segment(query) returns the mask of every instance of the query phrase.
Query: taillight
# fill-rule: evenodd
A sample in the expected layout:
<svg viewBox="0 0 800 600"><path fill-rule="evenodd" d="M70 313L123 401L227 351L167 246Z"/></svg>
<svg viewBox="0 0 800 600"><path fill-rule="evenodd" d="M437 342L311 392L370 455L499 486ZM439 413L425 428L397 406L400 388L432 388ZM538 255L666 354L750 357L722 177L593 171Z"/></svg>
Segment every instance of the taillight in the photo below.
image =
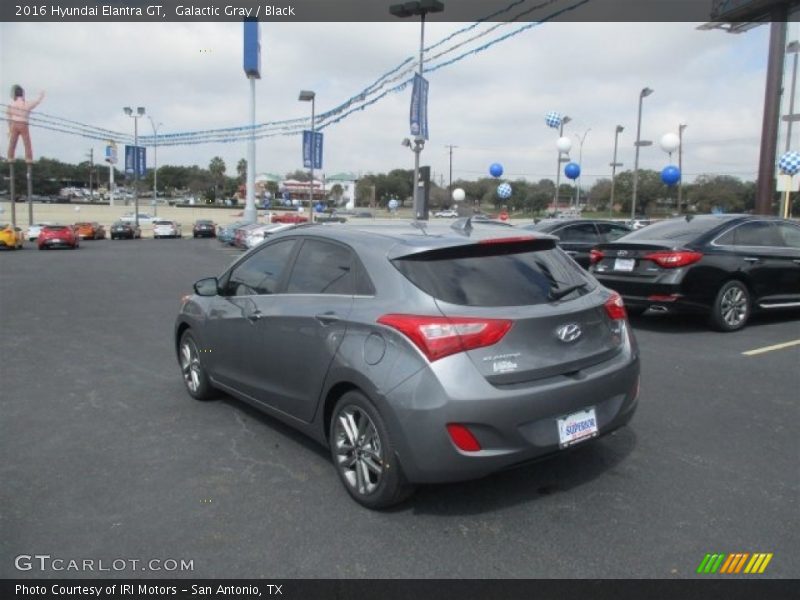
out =
<svg viewBox="0 0 800 600"><path fill-rule="evenodd" d="M508 320L465 317L443 317L397 314L388 314L380 317L377 322L395 329L402 333L419 348L431 362L456 353L492 345L498 342L512 326L512 321Z"/></svg>
<svg viewBox="0 0 800 600"><path fill-rule="evenodd" d="M613 293L611 297L605 302L604 307L608 316L613 320L621 320L626 318L627 314L622 297L617 293Z"/></svg>
<svg viewBox="0 0 800 600"><path fill-rule="evenodd" d="M595 264L603 260L605 256L602 250L595 249L590 249L590 263Z"/></svg>
<svg viewBox="0 0 800 600"><path fill-rule="evenodd" d="M703 254L695 251L660 251L647 254L642 258L651 260L663 268L676 268L692 264L698 261L702 258Z"/></svg>
<svg viewBox="0 0 800 600"><path fill-rule="evenodd" d="M446 426L449 435L454 444L462 451L471 452L475 452L481 450L481 445L468 428L461 424L451 423Z"/></svg>

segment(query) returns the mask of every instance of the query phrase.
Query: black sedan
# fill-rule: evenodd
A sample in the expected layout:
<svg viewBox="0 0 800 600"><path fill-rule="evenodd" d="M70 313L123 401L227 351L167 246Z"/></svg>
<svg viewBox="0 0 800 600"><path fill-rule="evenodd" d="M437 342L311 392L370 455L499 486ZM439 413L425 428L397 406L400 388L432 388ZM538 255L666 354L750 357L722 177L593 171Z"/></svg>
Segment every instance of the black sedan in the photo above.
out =
<svg viewBox="0 0 800 600"><path fill-rule="evenodd" d="M559 246L584 268L588 269L590 265L590 252L592 248L601 243L614 241L634 230L630 226L616 222L605 220L575 219L547 219L531 225L522 226L526 229L554 235L559 238Z"/></svg>
<svg viewBox="0 0 800 600"><path fill-rule="evenodd" d="M197 220L193 227L193 238L204 237L209 237L211 238L216 237L216 226L214 222L210 220Z"/></svg>
<svg viewBox="0 0 800 600"><path fill-rule="evenodd" d="M592 251L592 272L599 281L622 295L629 313L643 312L648 309L664 312L693 312L710 315L710 326L721 331L733 331L744 327L753 311L800 308L800 223L768 216L746 215L702 215L665 220L634 232L613 243L601 244Z"/></svg>
<svg viewBox="0 0 800 600"><path fill-rule="evenodd" d="M118 221L113 223L110 229L110 236L112 240L125 238L126 239L141 239L141 228L132 222Z"/></svg>

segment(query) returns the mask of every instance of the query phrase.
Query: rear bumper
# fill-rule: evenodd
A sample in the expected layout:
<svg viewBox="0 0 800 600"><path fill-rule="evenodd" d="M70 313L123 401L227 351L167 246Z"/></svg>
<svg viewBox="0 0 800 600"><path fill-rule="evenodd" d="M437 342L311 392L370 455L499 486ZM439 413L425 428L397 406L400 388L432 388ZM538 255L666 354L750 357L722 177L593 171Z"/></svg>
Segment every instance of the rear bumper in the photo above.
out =
<svg viewBox="0 0 800 600"><path fill-rule="evenodd" d="M38 243L39 247L73 247L77 245L77 240L71 242L61 240L57 241L53 240L45 240Z"/></svg>
<svg viewBox="0 0 800 600"><path fill-rule="evenodd" d="M654 308L664 311L673 312L705 313L710 310L714 298L694 293L688 293L683 280L685 275L679 269L655 280L640 280L594 272L593 275L605 286L616 291L621 295L626 306L635 309L643 310Z"/></svg>
<svg viewBox="0 0 800 600"><path fill-rule="evenodd" d="M618 429L631 419L637 406L640 365L635 342L631 342L611 360L573 374L546 378L527 385L502 388L489 384L468 362L468 358L456 355L442 360L467 361L462 365L445 367L451 372L456 366L460 381L450 393L446 392L435 372L438 367L425 368L389 393L385 398L390 428L399 431L395 441L401 465L408 480L414 483L450 482L477 478L561 451L557 422L559 418L593 407L595 411L599 437ZM483 448L476 452L463 452L449 438L446 429L448 423L465 424Z"/></svg>

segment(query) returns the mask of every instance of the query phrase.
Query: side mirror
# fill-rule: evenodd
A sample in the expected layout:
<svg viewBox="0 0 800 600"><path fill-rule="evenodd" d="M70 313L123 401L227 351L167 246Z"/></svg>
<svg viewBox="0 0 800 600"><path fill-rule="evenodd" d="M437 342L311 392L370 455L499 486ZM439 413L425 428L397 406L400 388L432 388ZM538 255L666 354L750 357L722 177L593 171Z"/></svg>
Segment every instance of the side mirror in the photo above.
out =
<svg viewBox="0 0 800 600"><path fill-rule="evenodd" d="M217 277L209 277L197 281L193 286L195 293L200 296L211 297L218 295L219 291L219 283Z"/></svg>

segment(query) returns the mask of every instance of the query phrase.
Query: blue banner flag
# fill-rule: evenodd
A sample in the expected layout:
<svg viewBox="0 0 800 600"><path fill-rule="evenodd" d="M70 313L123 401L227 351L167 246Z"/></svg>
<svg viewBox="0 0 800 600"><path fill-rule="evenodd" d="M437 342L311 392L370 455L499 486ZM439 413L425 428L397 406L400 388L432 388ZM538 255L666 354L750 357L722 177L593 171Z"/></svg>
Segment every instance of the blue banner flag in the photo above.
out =
<svg viewBox="0 0 800 600"><path fill-rule="evenodd" d="M427 99L428 101L428 81L418 74L414 74L413 86L410 110L410 132L413 137L428 140Z"/></svg>
<svg viewBox="0 0 800 600"><path fill-rule="evenodd" d="M125 173L128 175L133 175L135 170L138 176L144 176L146 173L146 147L137 147L126 145L125 148ZM133 151L138 149L138 152Z"/></svg>
<svg viewBox="0 0 800 600"><path fill-rule="evenodd" d="M311 130L303 130L303 164L305 168L312 168L312 162L311 158L313 154L313 169L322 169L323 159L323 134L320 132L313 132L313 139Z"/></svg>

